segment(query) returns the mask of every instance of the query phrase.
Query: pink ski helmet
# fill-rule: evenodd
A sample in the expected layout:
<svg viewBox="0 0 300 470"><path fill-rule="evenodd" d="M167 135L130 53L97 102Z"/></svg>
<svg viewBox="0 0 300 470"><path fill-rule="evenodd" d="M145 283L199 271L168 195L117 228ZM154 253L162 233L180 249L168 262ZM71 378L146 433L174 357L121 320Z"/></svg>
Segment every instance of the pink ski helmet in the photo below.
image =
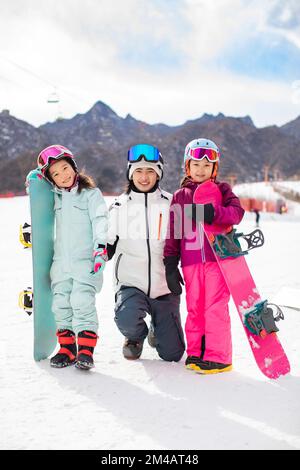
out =
<svg viewBox="0 0 300 470"><path fill-rule="evenodd" d="M58 160L64 158L69 161L73 168L76 173L78 173L77 165L75 161L74 156L70 150L62 145L57 144L49 146L42 150L38 156L37 161L38 166L44 176L47 180L47 171L53 162Z"/></svg>

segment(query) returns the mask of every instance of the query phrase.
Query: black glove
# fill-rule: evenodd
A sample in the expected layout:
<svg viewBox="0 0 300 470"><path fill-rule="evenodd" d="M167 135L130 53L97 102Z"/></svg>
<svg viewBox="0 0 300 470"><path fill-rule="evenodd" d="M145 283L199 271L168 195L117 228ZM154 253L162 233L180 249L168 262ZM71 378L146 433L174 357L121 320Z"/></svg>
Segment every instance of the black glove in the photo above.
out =
<svg viewBox="0 0 300 470"><path fill-rule="evenodd" d="M182 277L178 268L179 257L177 256L167 256L169 257L165 257L163 261L165 266L166 278L168 287L173 294L179 295L182 293L182 289L181 284L184 285L184 283Z"/></svg>
<svg viewBox="0 0 300 470"><path fill-rule="evenodd" d="M186 207L185 212L186 216L192 219L195 223L203 222L208 224L212 224L214 217L215 213L214 206L210 203L202 205L193 203L194 204L188 205ZM202 212L199 208L203 208L203 221L201 216L200 215L200 213L202 217Z"/></svg>
<svg viewBox="0 0 300 470"><path fill-rule="evenodd" d="M204 204L204 222L208 224L212 224L214 217L215 213L214 206L210 203L206 204Z"/></svg>
<svg viewBox="0 0 300 470"><path fill-rule="evenodd" d="M117 236L116 240L113 245L109 244L107 244L107 248L108 260L111 260L115 253L119 239L119 236Z"/></svg>

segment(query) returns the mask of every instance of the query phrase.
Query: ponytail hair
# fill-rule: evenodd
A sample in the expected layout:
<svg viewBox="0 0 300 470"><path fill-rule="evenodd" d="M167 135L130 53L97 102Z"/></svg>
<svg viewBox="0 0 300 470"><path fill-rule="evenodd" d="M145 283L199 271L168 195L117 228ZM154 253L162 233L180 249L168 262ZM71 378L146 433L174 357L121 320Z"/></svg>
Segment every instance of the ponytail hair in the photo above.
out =
<svg viewBox="0 0 300 470"><path fill-rule="evenodd" d="M96 187L96 184L93 178L89 175L82 171L83 172L79 172L77 177L78 185L78 193L80 194L83 188L84 189L91 189Z"/></svg>
<svg viewBox="0 0 300 470"><path fill-rule="evenodd" d="M180 188L183 188L188 181L191 181L190 174L190 160L187 160L185 163L185 174L180 183Z"/></svg>
<svg viewBox="0 0 300 470"><path fill-rule="evenodd" d="M190 177L185 175L182 179L180 183L180 188L181 188L185 187L187 182L192 181Z"/></svg>
<svg viewBox="0 0 300 470"><path fill-rule="evenodd" d="M124 189L124 193L127 195L131 192L134 187L133 181L131 180L127 182L126 183Z"/></svg>

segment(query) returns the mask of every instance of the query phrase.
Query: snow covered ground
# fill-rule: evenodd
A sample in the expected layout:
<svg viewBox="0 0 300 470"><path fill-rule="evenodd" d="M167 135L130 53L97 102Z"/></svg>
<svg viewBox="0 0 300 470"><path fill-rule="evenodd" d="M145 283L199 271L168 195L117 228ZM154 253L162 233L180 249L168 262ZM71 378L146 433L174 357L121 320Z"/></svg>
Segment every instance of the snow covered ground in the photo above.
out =
<svg viewBox="0 0 300 470"><path fill-rule="evenodd" d="M300 449L300 311L284 307L285 321L281 322L279 336L291 362L291 374L274 381L266 379L257 368L253 359L235 308L231 303L231 312L234 355L234 372L212 376L201 376L184 368L184 358L178 364L162 362L146 342L141 361L127 362L122 356L123 338L114 324L113 315L114 296L111 287L112 263L107 264L104 286L97 300L100 319L100 339L95 354L96 368L88 373L71 368L60 370L50 368L48 360L37 363L32 359L32 319L18 309L18 292L31 284L31 252L21 247L18 241L19 224L29 220L27 196L19 198L0 200L1 228L1 271L0 275L1 307L0 351L1 355L0 386L0 449L7 449L280 449ZM265 246L248 256L248 262L262 295L272 300L283 287L294 292L294 302L300 304L299 247L300 220L298 208L295 214L281 215L261 214L261 224L266 240ZM248 232L254 228L254 214L248 214L240 228ZM183 297L182 302L182 317L184 322L186 309Z"/></svg>
<svg viewBox="0 0 300 470"><path fill-rule="evenodd" d="M260 200L271 201L277 201L286 199L281 193L289 192L293 196L299 196L300 192L300 181L275 181L266 183L265 182L249 183L237 184L233 189L236 195L242 198L252 198ZM290 203L289 211L294 214L295 207ZM299 206L297 210L299 213Z"/></svg>
<svg viewBox="0 0 300 470"><path fill-rule="evenodd" d="M263 200L276 201L283 198L276 192L271 184L267 184L263 182L258 182L256 183L245 183L236 185L233 189L236 195L240 197L260 199Z"/></svg>
<svg viewBox="0 0 300 470"><path fill-rule="evenodd" d="M300 181L279 181L275 183L275 185L283 189L292 191L299 194L300 192Z"/></svg>

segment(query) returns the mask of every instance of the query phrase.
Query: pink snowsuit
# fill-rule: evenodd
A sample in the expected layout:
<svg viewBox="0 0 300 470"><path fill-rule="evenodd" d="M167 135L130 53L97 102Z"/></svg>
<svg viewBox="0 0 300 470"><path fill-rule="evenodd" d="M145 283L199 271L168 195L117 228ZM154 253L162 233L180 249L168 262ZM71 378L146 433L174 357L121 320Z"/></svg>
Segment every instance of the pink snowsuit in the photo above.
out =
<svg viewBox="0 0 300 470"><path fill-rule="evenodd" d="M186 219L183 215L185 206L193 203L193 196L198 184L189 180L182 188L175 192L171 205L170 212L169 230L164 249L164 257L177 256L181 258L181 263L186 289L186 301L188 313L185 328L188 356L197 356L204 360L228 364L232 364L232 354L231 331L228 303L230 298L230 294L227 287L210 246L206 239L201 243L196 242L191 247L191 233L197 233L195 222L191 226L191 230L187 230L183 227ZM244 214L238 198L234 194L228 184L216 182L222 194L222 206L215 208L214 223L225 225L235 225L240 222Z"/></svg>

